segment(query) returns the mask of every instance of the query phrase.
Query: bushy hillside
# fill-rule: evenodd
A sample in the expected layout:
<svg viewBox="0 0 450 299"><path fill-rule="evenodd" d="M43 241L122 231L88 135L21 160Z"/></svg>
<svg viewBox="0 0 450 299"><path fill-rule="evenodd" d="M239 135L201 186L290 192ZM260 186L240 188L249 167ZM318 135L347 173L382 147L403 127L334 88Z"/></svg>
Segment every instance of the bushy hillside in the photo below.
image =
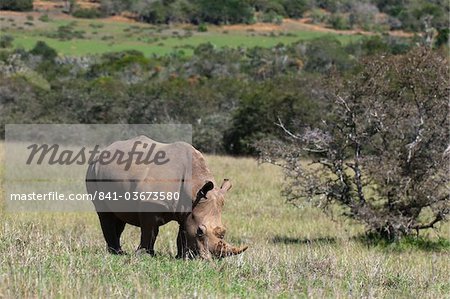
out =
<svg viewBox="0 0 450 299"><path fill-rule="evenodd" d="M341 1L335 0L248 0L244 1L238 0L210 1L206 0L163 0L153 1L141 0L137 1L115 0L100 0L100 6L103 13L108 15L119 13L126 10L136 13L139 19L153 23L186 22L197 23L206 22L218 24L239 23L251 23L256 21L275 22L281 22L283 18L299 18L307 16L311 17L313 22L325 22L334 27L341 29L346 29L356 27L361 27L372 29L384 27L390 29L402 29L416 31L423 29L423 22L430 16L429 24L439 29L448 26L448 19L449 5L447 1L437 0L433 1L413 0L402 1L394 0L368 0L364 1L346 0Z"/></svg>
<svg viewBox="0 0 450 299"><path fill-rule="evenodd" d="M254 154L253 145L255 141L267 136L278 136L282 133L274 123L280 118L289 123L301 121L304 126L316 126L326 115L328 102L324 96L326 78L331 71L349 75L358 70L359 59L365 56L384 54L395 55L407 52L411 46L410 40L375 37L366 37L350 43L341 43L338 39L329 36L305 41L300 41L289 45L279 44L272 48L243 48L217 47L210 43L201 44L192 50L192 56L175 54L150 58L135 50L77 57L57 56L56 51L43 42L39 42L30 50L4 50L0 58L0 105L4 114L2 124L11 123L192 123L194 128L194 145L204 151L213 153Z"/></svg>
<svg viewBox="0 0 450 299"><path fill-rule="evenodd" d="M362 28L366 30L385 30L400 29L417 32L432 27L439 31L444 30L449 27L449 2L442 0L366 0L362 1L350 0L228 0L219 1L199 0L94 0L90 2L72 0L70 1L60 1L59 7L65 12L81 18L95 18L105 16L117 15L126 12L141 21L156 24L181 23L192 23L197 25L202 23L225 24L265 22L281 23L284 18L308 18L313 23L324 23L333 28L340 29ZM1 0L0 9L23 11L32 9L32 0Z"/></svg>

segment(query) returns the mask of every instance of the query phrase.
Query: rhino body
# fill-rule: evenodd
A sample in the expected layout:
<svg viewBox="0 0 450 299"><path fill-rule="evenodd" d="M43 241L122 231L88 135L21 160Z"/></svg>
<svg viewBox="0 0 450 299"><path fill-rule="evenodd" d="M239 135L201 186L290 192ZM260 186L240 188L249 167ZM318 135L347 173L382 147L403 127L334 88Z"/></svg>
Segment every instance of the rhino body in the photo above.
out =
<svg viewBox="0 0 450 299"><path fill-rule="evenodd" d="M89 164L86 179L87 192L98 197L93 200L109 252L116 254L123 254L120 242L120 237L127 223L141 228L141 237L138 251L144 251L150 254L154 255L154 246L160 226L175 220L179 225L179 230L177 238L177 258L186 258L199 256L205 259L227 256L242 253L247 247L237 248L228 244L224 240L225 229L222 224L221 215L225 196L232 184L227 180L218 188L202 154L190 145L183 142L178 142L170 144L159 143L145 136L140 136L132 139L115 142L102 151L112 153L119 152L128 153L137 150L144 154L140 157L150 157L152 153L159 157L154 157L154 163L137 163L136 156L128 169L124 169L124 164L117 159L102 164L101 154ZM164 200L147 199L143 200L125 200L125 195L132 196L136 194L153 194L162 191L165 195L178 193L178 199ZM114 201L108 200L99 200L98 196L101 192L111 194L122 198Z"/></svg>

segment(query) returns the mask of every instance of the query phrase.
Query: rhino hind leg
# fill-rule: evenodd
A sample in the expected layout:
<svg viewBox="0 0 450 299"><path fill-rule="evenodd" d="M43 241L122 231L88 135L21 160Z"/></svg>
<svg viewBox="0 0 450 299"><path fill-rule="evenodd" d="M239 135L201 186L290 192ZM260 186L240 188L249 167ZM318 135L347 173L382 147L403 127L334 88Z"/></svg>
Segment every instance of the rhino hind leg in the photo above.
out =
<svg viewBox="0 0 450 299"><path fill-rule="evenodd" d="M122 249L120 245L120 237L125 227L125 223L118 218L111 212L97 212L100 222L103 234L108 247L108 252L121 255L126 253Z"/></svg>
<svg viewBox="0 0 450 299"><path fill-rule="evenodd" d="M138 253L143 252L147 253L153 256L155 255L154 246L157 237L159 232L159 227L156 223L152 221L148 221L148 217L147 219L141 219L141 237L140 244L137 250Z"/></svg>

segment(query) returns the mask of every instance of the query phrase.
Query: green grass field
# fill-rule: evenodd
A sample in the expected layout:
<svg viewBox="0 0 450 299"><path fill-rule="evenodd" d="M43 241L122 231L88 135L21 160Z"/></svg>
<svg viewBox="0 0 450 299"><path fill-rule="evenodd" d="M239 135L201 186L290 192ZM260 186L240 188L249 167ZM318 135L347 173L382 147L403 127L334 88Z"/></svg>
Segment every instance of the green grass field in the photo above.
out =
<svg viewBox="0 0 450 299"><path fill-rule="evenodd" d="M192 48L202 43L210 42L218 47L237 47L241 46L248 47L271 47L281 43L287 44L302 40L307 40L328 35L332 33L313 31L301 31L297 30L268 32L247 30L234 30L228 31L216 26L210 26L209 32L197 32L196 26L186 25L179 25L174 27L164 26L156 26L138 23L129 23L82 19L55 19L47 22L43 22L35 18L30 22L25 15L10 17L0 17L0 26L3 34L8 34L14 37L14 48L32 49L38 40L44 41L63 55L78 55L95 54L134 49L142 52L146 55L162 55L178 51L190 56ZM65 26L72 24L73 31L83 32L83 38L73 38L69 40L62 40L56 37L49 37L55 34L60 26ZM333 34L336 38L345 43L359 39L359 35L345 35Z"/></svg>
<svg viewBox="0 0 450 299"><path fill-rule="evenodd" d="M331 221L319 211L311 208L296 209L286 204L280 194L282 179L279 169L269 165L258 166L253 159L209 156L207 160L217 180L232 178L233 186L225 204L223 220L228 229L226 239L234 244L249 244L249 249L242 255L211 262L197 260L185 261L175 259L177 227L174 222L162 227L156 245L157 257L133 254L139 242L139 229L128 225L122 238L124 249L132 254L127 256L114 256L107 254L96 213L10 213L6 211L4 197L0 201L0 298L55 297L174 297L242 297L331 297L447 298L450 293L450 252L447 247L440 250L431 250L429 245L434 243L438 235L450 239L450 225L446 224L437 232L428 232L432 241L423 246L408 244L385 246L368 246L356 238L364 231L361 226L348 221Z"/></svg>

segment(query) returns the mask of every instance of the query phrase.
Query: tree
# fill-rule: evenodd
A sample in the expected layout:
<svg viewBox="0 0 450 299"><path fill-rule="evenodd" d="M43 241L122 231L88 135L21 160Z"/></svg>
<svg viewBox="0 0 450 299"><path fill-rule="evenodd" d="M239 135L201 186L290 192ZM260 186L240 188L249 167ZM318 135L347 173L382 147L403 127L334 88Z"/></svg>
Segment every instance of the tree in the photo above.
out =
<svg viewBox="0 0 450 299"><path fill-rule="evenodd" d="M372 26L376 25L375 17L379 14L378 8L374 5L369 3L363 3L357 2L352 5L352 8L350 13L349 20L351 26L356 26L362 28L366 30L370 30Z"/></svg>
<svg viewBox="0 0 450 299"><path fill-rule="evenodd" d="M100 11L105 15L113 15L118 14L124 11L133 9L134 5L142 4L143 6L146 5L147 1L140 1L120 0L101 0L100 3Z"/></svg>
<svg viewBox="0 0 450 299"><path fill-rule="evenodd" d="M344 80L335 75L333 86L342 86L329 89L327 97L332 100L332 109L323 124L314 129L306 128L295 134L283 124L278 124L288 136L285 141L266 141L259 144L262 160L283 166L286 177L284 194L290 202L297 204L307 201L327 211L335 204L341 207L344 215L364 223L369 231L391 240L425 229L432 228L438 223L448 219L450 210L449 185L447 174L450 157L448 105L448 60L440 54L423 49L416 49L404 55L382 57L365 61L362 70L354 77Z"/></svg>
<svg viewBox="0 0 450 299"><path fill-rule="evenodd" d="M333 37L326 36L311 40L306 43L305 55L306 57L305 70L311 72L316 72L325 73L334 67L341 70L351 69L354 65L355 62L351 60L349 56L345 51L340 41Z"/></svg>
<svg viewBox="0 0 450 299"><path fill-rule="evenodd" d="M44 41L38 41L34 47L34 48L30 50L30 53L34 55L38 55L42 56L45 60L54 60L57 56L58 55L56 51L45 43Z"/></svg>
<svg viewBox="0 0 450 299"><path fill-rule="evenodd" d="M284 0L284 5L287 15L292 18L301 18L306 11L311 8L311 1L307 0Z"/></svg>
<svg viewBox="0 0 450 299"><path fill-rule="evenodd" d="M440 47L444 45L448 44L450 32L450 30L449 28L446 28L438 30L438 34L436 38L435 45L435 47Z"/></svg>
<svg viewBox="0 0 450 299"><path fill-rule="evenodd" d="M21 11L29 11L33 9L33 0L1 0L0 3L0 10L4 10Z"/></svg>
<svg viewBox="0 0 450 299"><path fill-rule="evenodd" d="M247 23L251 21L253 16L253 12L251 7L247 1L237 0L209 1L211 0L196 0L201 20L212 23L217 24L240 23Z"/></svg>
<svg viewBox="0 0 450 299"><path fill-rule="evenodd" d="M170 10L162 1L144 0L146 1L139 1L134 5L133 9L139 16L140 20L150 23L157 24L163 24L168 22Z"/></svg>
<svg viewBox="0 0 450 299"><path fill-rule="evenodd" d="M7 34L0 36L0 48L9 48L13 46L14 37L10 35L5 35Z"/></svg>
<svg viewBox="0 0 450 299"><path fill-rule="evenodd" d="M280 133L273 125L279 117L288 120L301 119L304 124L309 125L313 125L323 107L323 101L314 99L320 92L319 81L305 75L299 78L294 78L286 76L282 76L266 82L249 85L249 90L241 95L239 105L233 113L231 121L230 128L224 133L224 140L225 148L229 154L238 155L256 155L255 142L257 141L280 135Z"/></svg>

